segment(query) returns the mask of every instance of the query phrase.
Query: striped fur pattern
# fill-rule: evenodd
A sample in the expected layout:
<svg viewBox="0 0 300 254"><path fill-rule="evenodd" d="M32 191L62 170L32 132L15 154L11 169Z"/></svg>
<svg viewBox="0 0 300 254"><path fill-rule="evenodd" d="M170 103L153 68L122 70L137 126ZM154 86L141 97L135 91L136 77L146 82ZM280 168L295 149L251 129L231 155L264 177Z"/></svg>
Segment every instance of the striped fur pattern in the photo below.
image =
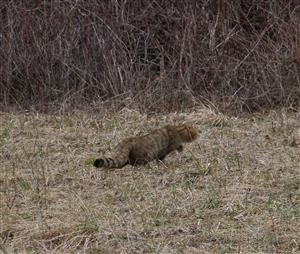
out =
<svg viewBox="0 0 300 254"><path fill-rule="evenodd" d="M128 164L133 165L144 165L153 160L163 160L170 153L176 150L179 152L183 152L183 143L188 143L196 140L198 134L195 128L187 124L177 125L178 126L170 125L164 126L164 127L153 131L146 135L128 138L119 143L116 148L111 157L104 157L99 158L94 161L94 166L98 168L102 167L109 168L122 168Z"/></svg>

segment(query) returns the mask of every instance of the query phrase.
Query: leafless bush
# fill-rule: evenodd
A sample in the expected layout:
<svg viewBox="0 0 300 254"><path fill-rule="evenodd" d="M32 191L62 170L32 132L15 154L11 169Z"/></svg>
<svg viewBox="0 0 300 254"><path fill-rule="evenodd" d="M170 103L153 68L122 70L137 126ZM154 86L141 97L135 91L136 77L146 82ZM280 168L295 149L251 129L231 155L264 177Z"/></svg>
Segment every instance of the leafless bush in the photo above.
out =
<svg viewBox="0 0 300 254"><path fill-rule="evenodd" d="M240 1L224 0L200 1L193 0L183 1L127 1L123 0L109 1L13 1L1 1L0 54L0 102L2 106L17 105L21 107L30 107L34 105L38 108L49 105L76 106L114 100L122 101L127 96L142 107L149 110L189 107L197 103L211 102L221 108L252 111L268 107L297 105L299 96L299 72L300 56L299 43L300 21L299 1Z"/></svg>

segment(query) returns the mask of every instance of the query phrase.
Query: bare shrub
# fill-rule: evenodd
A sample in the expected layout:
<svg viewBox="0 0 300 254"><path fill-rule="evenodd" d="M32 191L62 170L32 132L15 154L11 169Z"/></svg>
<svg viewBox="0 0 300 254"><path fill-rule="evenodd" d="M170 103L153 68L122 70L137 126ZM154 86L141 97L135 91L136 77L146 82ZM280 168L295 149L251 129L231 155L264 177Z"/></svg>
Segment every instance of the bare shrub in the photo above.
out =
<svg viewBox="0 0 300 254"><path fill-rule="evenodd" d="M119 1L14 1L1 2L1 23L0 32L2 45L0 49L0 102L2 106L17 105L23 107L49 108L50 105L75 107L113 100L121 101L128 96L143 109L156 110L190 107L198 103L212 103L222 109L229 109L253 111L268 107L287 106L294 106L298 104L299 92L299 38L300 23L298 17L299 1L234 1L230 0L196 1Z"/></svg>

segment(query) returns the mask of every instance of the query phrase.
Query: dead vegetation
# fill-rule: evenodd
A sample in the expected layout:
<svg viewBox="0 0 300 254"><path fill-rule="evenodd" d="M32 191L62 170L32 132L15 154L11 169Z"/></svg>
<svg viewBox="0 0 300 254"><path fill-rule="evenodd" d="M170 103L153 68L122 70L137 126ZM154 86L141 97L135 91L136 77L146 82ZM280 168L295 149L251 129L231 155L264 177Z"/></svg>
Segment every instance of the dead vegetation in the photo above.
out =
<svg viewBox="0 0 300 254"><path fill-rule="evenodd" d="M1 24L0 31L2 43L0 50L0 108L6 111L8 107L44 111L60 109L64 111L105 102L109 104L113 101L124 103L123 99L128 98L142 109L150 111L168 111L213 103L219 109L241 112L255 111L283 106L292 107L299 105L300 25L299 0L263 1L228 0L146 1L136 0L100 1L96 0L80 1L22 1L10 0L0 4L1 13L0 18Z"/></svg>
<svg viewBox="0 0 300 254"><path fill-rule="evenodd" d="M135 111L125 109L115 114L106 113L92 114L77 112L68 115L36 114L31 113L5 114L0 115L0 188L1 207L0 250L4 253L186 253L300 253L300 202L299 179L300 147L293 143L292 137L299 115L276 112L244 118L227 117L209 110L197 110L193 112L163 116L143 115ZM100 148L105 150L126 136L135 135L166 123L180 121L193 121L201 133L196 142L186 146L185 153L169 156L165 163L152 163L145 167L136 168L128 166L121 170L97 170L90 165Z"/></svg>

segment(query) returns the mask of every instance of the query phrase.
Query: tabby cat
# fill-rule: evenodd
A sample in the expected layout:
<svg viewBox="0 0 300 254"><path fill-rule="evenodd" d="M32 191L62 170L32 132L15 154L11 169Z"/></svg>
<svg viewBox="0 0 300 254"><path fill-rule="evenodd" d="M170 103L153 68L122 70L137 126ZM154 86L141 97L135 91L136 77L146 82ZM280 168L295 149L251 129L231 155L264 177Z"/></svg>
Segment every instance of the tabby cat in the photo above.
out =
<svg viewBox="0 0 300 254"><path fill-rule="evenodd" d="M176 150L180 152L184 151L182 143L193 142L198 137L197 130L193 127L186 124L176 126L172 125L163 126L165 127L153 131L146 135L134 137L129 138L125 139L118 144L112 156L99 158L94 161L94 166L98 168L100 167L111 168L121 168L128 164L133 165L144 165L149 162L153 160L162 160L170 153Z"/></svg>

